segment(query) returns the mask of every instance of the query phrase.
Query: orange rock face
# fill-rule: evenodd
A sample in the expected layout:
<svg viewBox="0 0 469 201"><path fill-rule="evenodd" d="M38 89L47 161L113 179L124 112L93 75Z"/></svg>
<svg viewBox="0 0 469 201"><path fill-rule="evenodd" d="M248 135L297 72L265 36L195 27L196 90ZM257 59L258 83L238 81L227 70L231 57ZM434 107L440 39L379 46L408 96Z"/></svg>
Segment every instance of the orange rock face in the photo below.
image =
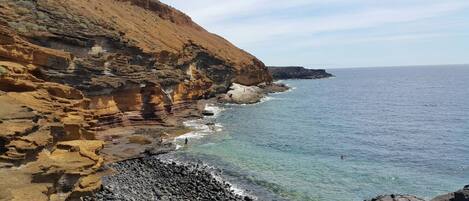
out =
<svg viewBox="0 0 469 201"><path fill-rule="evenodd" d="M11 62L0 61L0 65L3 70L0 80L2 93L0 93L0 161L1 166L0 171L1 187L0 198L8 200L46 200L58 198L59 194L68 198L86 189L90 192L98 190L100 185L99 181L94 183L87 182L88 186L82 187L81 183L85 178L93 177L104 160L97 154L104 142L100 141L93 141L95 134L89 130L88 120L89 116L87 108L88 102L80 92L70 87L37 79L28 72L34 70L34 66ZM62 178L76 178L76 180L67 180L65 185L71 186L69 190L58 189L51 191ZM33 182L39 178L40 182ZM7 86L5 80L9 80ZM16 168L20 164L22 168Z"/></svg>
<svg viewBox="0 0 469 201"><path fill-rule="evenodd" d="M98 189L101 184L98 171L104 161L98 151L104 146L102 141L97 140L97 131L120 126L158 125L172 126L178 123L177 119L200 115L197 102L226 92L233 82L245 85L254 85L271 82L271 77L263 63L248 53L234 46L226 40L203 29L183 13L156 0L47 0L27 1L3 0L0 4L0 181L0 199L19 200L62 200L79 197ZM11 183L18 185L5 185Z"/></svg>
<svg viewBox="0 0 469 201"><path fill-rule="evenodd" d="M172 111L171 107L179 108L193 100L226 92L233 81L244 85L254 85L265 82L271 82L271 78L264 64L248 53L234 46L223 38L208 32L194 22L185 14L158 1L152 0L105 0L101 1L59 0L16 1L8 0L1 5L0 24L6 24L2 35L0 54L4 57L12 60L35 64L41 67L33 74L38 78L71 86L83 92L86 98L90 98L92 108L97 110L95 115L99 126L120 125L129 123L128 119L139 119L138 111L142 114L139 121L129 122L149 122L144 118L162 119ZM155 86L154 90L143 86ZM9 84L10 80L5 80L5 85ZM32 88L23 84L22 88ZM156 115L150 114L153 109Z"/></svg>

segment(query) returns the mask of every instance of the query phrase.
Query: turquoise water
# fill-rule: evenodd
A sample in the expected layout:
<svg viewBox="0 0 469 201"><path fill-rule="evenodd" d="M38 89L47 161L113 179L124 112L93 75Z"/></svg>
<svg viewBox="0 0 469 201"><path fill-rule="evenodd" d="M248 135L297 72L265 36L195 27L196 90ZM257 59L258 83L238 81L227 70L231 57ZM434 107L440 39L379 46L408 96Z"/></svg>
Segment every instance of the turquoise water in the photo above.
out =
<svg viewBox="0 0 469 201"><path fill-rule="evenodd" d="M449 67L375 68L330 70L337 78L321 80L299 80L283 81L295 89L289 92L271 95L271 99L259 104L243 106L229 105L213 120L223 126L222 130L198 139L190 140L190 146L181 150L178 154L203 160L222 169L229 178L238 181L240 186L259 186L267 192L289 200L358 201L381 194L396 193L406 193L428 198L461 188L469 183L469 67ZM276 199L262 196L259 199Z"/></svg>

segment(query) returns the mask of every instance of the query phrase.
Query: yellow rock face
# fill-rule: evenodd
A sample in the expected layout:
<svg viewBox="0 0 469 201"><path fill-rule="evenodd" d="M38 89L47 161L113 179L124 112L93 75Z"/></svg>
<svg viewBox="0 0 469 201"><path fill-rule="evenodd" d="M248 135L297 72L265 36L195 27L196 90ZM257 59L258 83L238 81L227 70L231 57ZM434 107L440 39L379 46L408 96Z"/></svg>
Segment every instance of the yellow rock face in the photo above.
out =
<svg viewBox="0 0 469 201"><path fill-rule="evenodd" d="M44 200L55 199L62 200L76 193L90 192L98 189L101 183L95 173L103 163L103 158L97 154L103 146L104 141L90 140L95 138L94 133L88 130L89 126L86 122L90 120L89 100L85 98L81 92L68 86L44 81L31 74L37 67L36 65L47 65L50 59L55 60L66 61L70 59L70 55L53 50L37 47L26 42L11 33L1 29L0 34L0 58L14 59L14 61L0 61L0 65L3 71L0 77L0 103L0 178L0 200ZM67 181L63 184L71 186L72 191L60 192L60 189L50 191L61 180ZM79 178L70 180L62 178ZM28 159L33 161L24 164Z"/></svg>
<svg viewBox="0 0 469 201"><path fill-rule="evenodd" d="M250 85L272 81L264 64L251 55L233 45L221 37L208 32L194 22L185 14L158 1L136 0L49 0L25 1L35 9L25 9L19 1L4 0L0 7L0 181L0 200L63 200L77 197L97 190L101 184L99 169L104 161L98 151L104 146L102 141L97 140L96 131L122 126L155 125L173 126L187 111L191 117L199 115L196 110L198 100L220 93L232 82ZM152 141L142 136L130 139L136 143L147 144Z"/></svg>

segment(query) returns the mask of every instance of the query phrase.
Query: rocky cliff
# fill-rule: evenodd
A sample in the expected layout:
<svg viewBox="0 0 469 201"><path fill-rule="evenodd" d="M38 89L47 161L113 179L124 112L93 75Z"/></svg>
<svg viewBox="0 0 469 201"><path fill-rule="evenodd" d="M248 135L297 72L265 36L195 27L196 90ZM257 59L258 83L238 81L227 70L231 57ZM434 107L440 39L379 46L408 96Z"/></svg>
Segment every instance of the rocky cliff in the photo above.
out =
<svg viewBox="0 0 469 201"><path fill-rule="evenodd" d="M333 77L333 75L327 72L323 69L308 69L303 67L297 66L280 67L276 67L270 66L272 67L268 67L268 69L272 76L274 80L293 79L320 79L324 78Z"/></svg>
<svg viewBox="0 0 469 201"><path fill-rule="evenodd" d="M97 132L113 127L143 125L175 126L177 119L195 115L186 111L196 108L198 100L215 96L226 92L232 84L255 85L262 83L270 83L272 79L263 63L251 55L241 50L222 38L208 32L193 22L189 17L177 10L155 0L0 0L0 180L0 200L62 200L76 198L100 188L100 169L104 160L98 151L104 147L104 142L98 139Z"/></svg>

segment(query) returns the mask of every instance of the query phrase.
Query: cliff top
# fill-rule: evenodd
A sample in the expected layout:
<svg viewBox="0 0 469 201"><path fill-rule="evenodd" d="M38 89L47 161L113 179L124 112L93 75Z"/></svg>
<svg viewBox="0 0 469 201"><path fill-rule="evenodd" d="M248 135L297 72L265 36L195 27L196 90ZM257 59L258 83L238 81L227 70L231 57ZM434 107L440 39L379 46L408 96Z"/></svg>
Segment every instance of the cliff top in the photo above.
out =
<svg viewBox="0 0 469 201"><path fill-rule="evenodd" d="M101 36L119 38L140 49L147 53L177 53L182 51L187 44L196 44L208 50L211 54L232 64L236 68L252 64L256 58L248 53L238 48L220 36L210 33L192 21L190 17L175 9L156 0L102 0L98 1L84 0L38 0L36 4L32 1L18 1L0 5L1 10L0 15L3 20L2 24L7 24L22 34L34 39L60 37L64 35L78 39Z"/></svg>

